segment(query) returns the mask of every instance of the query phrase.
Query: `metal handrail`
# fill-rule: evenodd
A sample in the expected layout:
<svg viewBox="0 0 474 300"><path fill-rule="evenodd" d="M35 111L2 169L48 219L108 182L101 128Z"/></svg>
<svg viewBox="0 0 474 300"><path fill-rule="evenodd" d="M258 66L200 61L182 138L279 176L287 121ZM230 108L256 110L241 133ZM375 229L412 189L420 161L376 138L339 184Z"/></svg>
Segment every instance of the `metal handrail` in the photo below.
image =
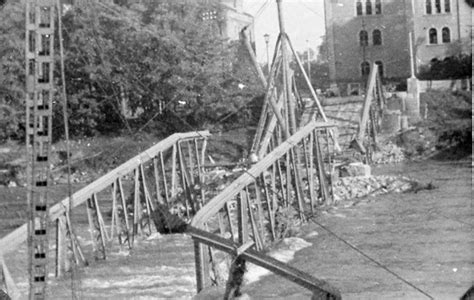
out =
<svg viewBox="0 0 474 300"><path fill-rule="evenodd" d="M130 159L126 162L104 175L78 191L71 196L72 200L72 208L76 207L86 202L92 195L101 191L115 182L119 178L131 172L140 166L150 161L161 152L166 151L178 142L184 140L199 138L205 138L211 136L208 130L198 132L176 133L159 142L143 152ZM0 240L0 256L13 251L19 247L27 238L27 223L8 234ZM66 198L49 208L49 215L50 221L55 221L69 209L70 202L70 198Z"/></svg>

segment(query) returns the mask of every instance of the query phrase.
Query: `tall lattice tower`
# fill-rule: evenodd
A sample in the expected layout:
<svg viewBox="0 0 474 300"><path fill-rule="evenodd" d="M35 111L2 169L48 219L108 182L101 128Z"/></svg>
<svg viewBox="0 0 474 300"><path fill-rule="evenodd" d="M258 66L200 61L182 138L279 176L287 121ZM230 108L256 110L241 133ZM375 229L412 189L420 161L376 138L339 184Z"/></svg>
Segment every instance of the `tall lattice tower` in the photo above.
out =
<svg viewBox="0 0 474 300"><path fill-rule="evenodd" d="M29 209L28 236L29 261L30 299L46 299L48 245L48 188L50 184L52 127L52 108L54 88L53 74L54 64L54 30L55 0L26 0L26 48L26 120L27 126L26 143L29 162L27 170L28 182L28 193L27 197Z"/></svg>

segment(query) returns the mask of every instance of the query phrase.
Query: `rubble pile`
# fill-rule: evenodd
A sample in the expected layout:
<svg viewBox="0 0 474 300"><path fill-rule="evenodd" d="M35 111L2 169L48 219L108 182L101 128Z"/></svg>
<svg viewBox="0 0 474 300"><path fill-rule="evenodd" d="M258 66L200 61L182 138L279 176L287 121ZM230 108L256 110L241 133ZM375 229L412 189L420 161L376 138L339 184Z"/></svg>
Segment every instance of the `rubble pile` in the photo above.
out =
<svg viewBox="0 0 474 300"><path fill-rule="evenodd" d="M384 164L397 163L402 161L405 160L405 156L402 149L395 144L391 142L389 142L378 146L378 151L375 152L372 157L372 162L375 164Z"/></svg>
<svg viewBox="0 0 474 300"><path fill-rule="evenodd" d="M341 201L368 196L375 196L392 192L406 192L412 190L418 183L406 177L381 175L382 176L371 176L367 177L363 176L339 178L333 185L334 191L334 199L336 203Z"/></svg>

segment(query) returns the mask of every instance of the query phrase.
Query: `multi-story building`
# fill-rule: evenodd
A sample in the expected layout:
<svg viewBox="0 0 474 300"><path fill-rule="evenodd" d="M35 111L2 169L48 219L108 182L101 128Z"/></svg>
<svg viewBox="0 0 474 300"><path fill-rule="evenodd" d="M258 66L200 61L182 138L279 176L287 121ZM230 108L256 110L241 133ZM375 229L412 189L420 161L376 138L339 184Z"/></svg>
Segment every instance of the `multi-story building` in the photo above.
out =
<svg viewBox="0 0 474 300"><path fill-rule="evenodd" d="M337 87L342 93L350 93L358 90L366 81L372 63L378 64L382 77L389 81L397 81L410 76L410 60L409 35L411 31L416 67L428 63L434 58L452 55L453 51L458 51L463 40L471 40L471 7L463 0L325 0L326 36L331 84L333 88Z"/></svg>
<svg viewBox="0 0 474 300"><path fill-rule="evenodd" d="M224 24L222 29L223 35L232 40L238 40L240 32L244 27L248 27L248 33L250 41L254 41L254 20L253 16L243 11L243 0L220 0L223 6L224 20Z"/></svg>

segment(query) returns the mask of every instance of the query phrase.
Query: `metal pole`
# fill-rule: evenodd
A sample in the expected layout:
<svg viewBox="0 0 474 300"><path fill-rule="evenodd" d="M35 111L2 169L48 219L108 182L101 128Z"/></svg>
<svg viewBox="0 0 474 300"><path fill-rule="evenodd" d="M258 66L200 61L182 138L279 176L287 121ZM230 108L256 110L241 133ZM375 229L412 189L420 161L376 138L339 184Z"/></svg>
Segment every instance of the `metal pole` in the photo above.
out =
<svg viewBox="0 0 474 300"><path fill-rule="evenodd" d="M266 52L267 66L267 70L269 76L271 69L269 57L269 34L267 33L263 35L265 36L264 37L266 45Z"/></svg>
<svg viewBox="0 0 474 300"><path fill-rule="evenodd" d="M410 60L410 64L411 78L414 78L415 76L415 67L414 62L415 64L414 56L413 45L412 36L412 32L409 32L409 44Z"/></svg>
<svg viewBox="0 0 474 300"><path fill-rule="evenodd" d="M311 72L310 55L310 47L309 40L305 41L307 42L307 61L308 75L310 82L312 82L311 79Z"/></svg>

